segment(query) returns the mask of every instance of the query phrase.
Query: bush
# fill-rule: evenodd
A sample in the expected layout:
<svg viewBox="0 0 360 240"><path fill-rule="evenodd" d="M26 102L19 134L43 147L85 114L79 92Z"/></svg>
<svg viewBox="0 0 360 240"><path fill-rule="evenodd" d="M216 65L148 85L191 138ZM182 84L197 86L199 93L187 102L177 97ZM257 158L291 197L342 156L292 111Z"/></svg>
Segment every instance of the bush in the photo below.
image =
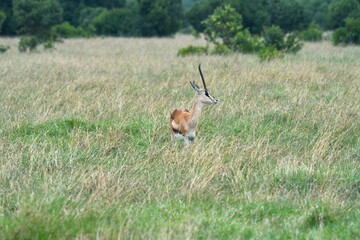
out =
<svg viewBox="0 0 360 240"><path fill-rule="evenodd" d="M284 44L284 48L279 50L283 50L283 52L288 53L292 53L294 54L301 50L301 49L303 46L303 45L298 39L297 35L294 33L290 34L288 34L285 38Z"/></svg>
<svg viewBox="0 0 360 240"><path fill-rule="evenodd" d="M0 34L2 31L2 27L4 23L6 18L6 14L2 11L0 11Z"/></svg>
<svg viewBox="0 0 360 240"><path fill-rule="evenodd" d="M332 41L334 45L345 44L347 44L349 39L347 29L346 31L345 27L341 27L334 30L334 31L332 35Z"/></svg>
<svg viewBox="0 0 360 240"><path fill-rule="evenodd" d="M44 49L47 50L55 48L54 47L54 42L52 40L48 40L44 42L43 45Z"/></svg>
<svg viewBox="0 0 360 240"><path fill-rule="evenodd" d="M106 11L106 9L105 8L97 7L86 7L82 9L81 8L79 19L79 26L84 29L87 33L91 35L96 33L96 30L93 24L93 23L96 18L97 17Z"/></svg>
<svg viewBox="0 0 360 240"><path fill-rule="evenodd" d="M19 29L19 33L24 34L31 35L36 37L38 41L43 41L49 39L50 31L51 27L62 22L62 16L63 14L61 6L57 0L14 0L13 3L14 4L13 9L14 17Z"/></svg>
<svg viewBox="0 0 360 240"><path fill-rule="evenodd" d="M307 29L301 32L299 36L301 40L314 42L317 41L321 41L322 39L323 32L319 25L315 24L316 23L311 23Z"/></svg>
<svg viewBox="0 0 360 240"><path fill-rule="evenodd" d="M327 24L330 29L336 29L342 27L344 27L346 23L346 19L350 17L359 17L360 9L360 5L358 1L356 0L334 0L329 4L328 22Z"/></svg>
<svg viewBox="0 0 360 240"><path fill-rule="evenodd" d="M216 45L213 53L218 54L218 53L223 54L229 51L236 51L246 53L250 53L257 52L262 46L258 38L252 37L248 29L243 29L242 24L242 16L233 8L229 5L225 5L217 8L211 16L210 16L203 22L206 27L205 32L205 36L208 41Z"/></svg>
<svg viewBox="0 0 360 240"><path fill-rule="evenodd" d="M347 18L345 22L345 27L343 27L336 29L333 33L332 40L335 45L342 44L346 44L344 45L351 44L360 44L360 19L351 18Z"/></svg>
<svg viewBox="0 0 360 240"><path fill-rule="evenodd" d="M94 19L92 23L95 29L96 33L101 35L120 36L137 36L140 34L139 25L139 17L134 16L134 12L128 9L111 9L113 10L106 11L102 13Z"/></svg>
<svg viewBox="0 0 360 240"><path fill-rule="evenodd" d="M280 50L284 49L285 45L285 40L284 42L285 35L284 33L279 26L276 26L274 25L270 27L265 27L263 32L264 44L266 46L271 46L278 50Z"/></svg>
<svg viewBox="0 0 360 240"><path fill-rule="evenodd" d="M182 48L178 51L177 56L184 57L184 56L193 55L207 55L208 53L208 46L203 47L201 46L196 46L190 45L190 46L183 48Z"/></svg>
<svg viewBox="0 0 360 240"><path fill-rule="evenodd" d="M283 31L277 26L272 26L264 29L263 38L264 36L264 46L267 47L272 47L279 51L281 51L285 53L295 53L301 50L303 44L299 42L299 41L296 34L292 33L292 34L285 35Z"/></svg>
<svg viewBox="0 0 360 240"><path fill-rule="evenodd" d="M227 54L231 52L253 53L257 53L261 60L270 60L277 57L282 57L286 53L296 53L304 46L299 41L296 34L288 34L287 36L279 26L273 26L264 28L262 40L261 38L251 35L248 29L243 29L242 24L242 17L236 10L229 5L226 5L215 9L214 13L205 20L203 22L206 27L204 32L206 40L215 46L213 51L210 52L213 54ZM207 54L208 48L190 46L179 50L178 56L183 56L191 54Z"/></svg>
<svg viewBox="0 0 360 240"><path fill-rule="evenodd" d="M0 43L0 53L3 53L10 49L10 46L5 45L1 45Z"/></svg>
<svg viewBox="0 0 360 240"><path fill-rule="evenodd" d="M63 10L58 0L13 0L13 10L14 18L18 27L19 33L27 35L27 37L22 37L19 43L18 48L20 52L34 51L37 47L40 44L51 40L51 27L58 24L62 21Z"/></svg>
<svg viewBox="0 0 360 240"><path fill-rule="evenodd" d="M228 54L232 52L226 45L222 44L217 44L216 46L215 44L214 50L213 48L212 54L220 55L224 55Z"/></svg>
<svg viewBox="0 0 360 240"><path fill-rule="evenodd" d="M157 36L167 36L175 34L180 28L182 19L182 11L181 0L138 0L138 11L140 20L139 23L141 31L141 35L146 37ZM132 13L132 17L136 14Z"/></svg>
<svg viewBox="0 0 360 240"><path fill-rule="evenodd" d="M52 27L50 32L53 39L64 38L83 37L87 37L89 34L84 30L80 27L78 28L73 26L68 22L64 22L64 23L57 25L56 25Z"/></svg>
<svg viewBox="0 0 360 240"><path fill-rule="evenodd" d="M185 18L190 24L198 32L203 32L205 29L205 25L204 27L203 21L211 15L217 7L218 7L223 3L220 1L215 0L211 0L209 1L199 1L193 4L191 8L185 13Z"/></svg>
<svg viewBox="0 0 360 240"><path fill-rule="evenodd" d="M253 37L247 29L236 34L236 35L234 39L234 49L237 51L244 53L254 53L259 51L263 46L263 44L261 43L257 37Z"/></svg>
<svg viewBox="0 0 360 240"><path fill-rule="evenodd" d="M20 40L19 45L18 43L18 48L20 52L27 52L29 50L30 52L35 51L39 43L38 39L35 37L22 37Z"/></svg>
<svg viewBox="0 0 360 240"><path fill-rule="evenodd" d="M279 58L283 57L283 53L277 49L273 46L267 46L269 47L265 47L258 51L258 57L259 57L261 61L269 61L275 58Z"/></svg>
<svg viewBox="0 0 360 240"><path fill-rule="evenodd" d="M353 18L349 18L345 20L347 21L346 22L345 27L349 35L348 36L349 39L347 40L351 43L356 44L360 44L360 18L358 19Z"/></svg>
<svg viewBox="0 0 360 240"><path fill-rule="evenodd" d="M205 38L210 42L216 44L225 44L228 48L233 50L234 46L234 39L237 34L243 30L242 22L242 18L240 14L236 12L236 10L229 5L224 5L226 6L219 7L215 9L214 13L207 18L207 19L202 22L205 26L205 32L204 30ZM221 42L218 41L221 40Z"/></svg>

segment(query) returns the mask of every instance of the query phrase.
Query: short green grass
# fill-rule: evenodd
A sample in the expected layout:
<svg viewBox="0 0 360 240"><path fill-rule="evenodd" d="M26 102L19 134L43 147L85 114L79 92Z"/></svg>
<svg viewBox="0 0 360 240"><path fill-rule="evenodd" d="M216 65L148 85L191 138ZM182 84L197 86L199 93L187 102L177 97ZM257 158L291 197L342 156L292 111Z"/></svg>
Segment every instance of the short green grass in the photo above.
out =
<svg viewBox="0 0 360 240"><path fill-rule="evenodd" d="M175 55L182 46L203 44L203 40L185 36L175 38L147 39L100 38L67 40L54 51L41 51L30 54L19 54L16 49L18 39L0 38L0 42L12 47L0 57L0 239L268 239L356 239L360 237L360 47L334 47L328 42L306 44L299 54L268 62L260 62L256 56L235 54L224 56L196 56L179 58ZM174 107L190 107L193 95L189 80L201 81L196 67L201 62L211 93L221 101L217 106L205 108L200 121L198 136L193 146L185 150L170 140L169 116Z"/></svg>

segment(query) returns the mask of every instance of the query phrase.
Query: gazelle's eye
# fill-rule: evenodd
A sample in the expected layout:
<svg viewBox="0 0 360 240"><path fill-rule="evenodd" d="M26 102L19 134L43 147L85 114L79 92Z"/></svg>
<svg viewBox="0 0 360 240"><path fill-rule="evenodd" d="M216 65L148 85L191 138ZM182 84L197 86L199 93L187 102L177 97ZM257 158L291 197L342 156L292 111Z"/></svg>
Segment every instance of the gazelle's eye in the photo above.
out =
<svg viewBox="0 0 360 240"><path fill-rule="evenodd" d="M209 94L206 90L205 92L205 96L209 97Z"/></svg>

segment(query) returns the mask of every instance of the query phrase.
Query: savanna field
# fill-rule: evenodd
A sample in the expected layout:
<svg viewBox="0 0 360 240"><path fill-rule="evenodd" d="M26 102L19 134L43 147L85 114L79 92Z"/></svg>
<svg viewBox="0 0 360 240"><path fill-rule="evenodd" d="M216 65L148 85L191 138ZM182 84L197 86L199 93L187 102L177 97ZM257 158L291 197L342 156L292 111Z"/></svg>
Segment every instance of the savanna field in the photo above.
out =
<svg viewBox="0 0 360 240"><path fill-rule="evenodd" d="M190 45L205 45L204 40L179 35L174 38L127 39L123 38L67 39L53 51L40 51L29 54L19 53L17 47L18 39L2 38L1 42L12 47L0 57L0 239L360 239L360 47L333 47L330 42L307 43L297 55L290 55L268 62L262 62L254 55L234 54L223 56L194 56L181 58L176 56L178 49ZM193 146L184 149L170 140L169 113L177 107L191 108L194 92L189 83L190 79L201 83L197 67L200 62L210 91L219 101L219 105L205 107L200 120L198 135Z"/></svg>

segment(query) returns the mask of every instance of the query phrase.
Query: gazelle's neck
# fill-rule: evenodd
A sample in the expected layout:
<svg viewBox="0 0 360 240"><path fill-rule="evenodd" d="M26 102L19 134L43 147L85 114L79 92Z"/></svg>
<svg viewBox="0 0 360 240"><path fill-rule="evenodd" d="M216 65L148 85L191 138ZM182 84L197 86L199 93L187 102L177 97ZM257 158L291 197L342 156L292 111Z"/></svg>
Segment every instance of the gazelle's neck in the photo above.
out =
<svg viewBox="0 0 360 240"><path fill-rule="evenodd" d="M192 108L191 117L191 118L189 122L190 127L196 127L197 124L201 115L202 108L203 106L203 104L199 99L197 95L194 99Z"/></svg>

